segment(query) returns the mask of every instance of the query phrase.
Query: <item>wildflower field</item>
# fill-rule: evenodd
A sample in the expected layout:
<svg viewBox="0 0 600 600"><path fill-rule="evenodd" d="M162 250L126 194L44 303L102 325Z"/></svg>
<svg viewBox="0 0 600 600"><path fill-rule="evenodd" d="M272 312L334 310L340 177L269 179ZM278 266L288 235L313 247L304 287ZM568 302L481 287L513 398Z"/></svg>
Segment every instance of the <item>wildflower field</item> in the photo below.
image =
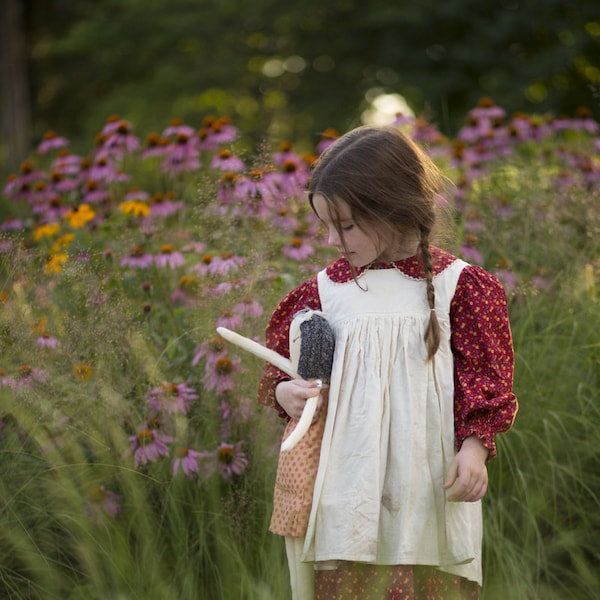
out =
<svg viewBox="0 0 600 600"><path fill-rule="evenodd" d="M314 157L337 135L330 130L302 153L290 142L265 143L257 152L228 118L208 117L199 125L173 121L160 133L140 138L133 124L116 116L106 122L86 155L75 154L61 134L50 132L5 185L0 206L0 598L54 600L282 600L290 596L283 541L267 532L282 422L273 411L257 405L255 395L263 363L225 343L214 331L220 324L261 341L270 312L287 291L333 259L303 193ZM584 109L568 117L510 115L486 98L468 114L456 139L447 139L432 123L399 116L396 123L423 145L455 185L448 200L455 206L456 240L448 249L498 275L508 293L516 356L515 391L522 405L513 430L499 437L499 456L489 464L490 488L485 500L484 599L590 599L600 597L600 128Z"/></svg>

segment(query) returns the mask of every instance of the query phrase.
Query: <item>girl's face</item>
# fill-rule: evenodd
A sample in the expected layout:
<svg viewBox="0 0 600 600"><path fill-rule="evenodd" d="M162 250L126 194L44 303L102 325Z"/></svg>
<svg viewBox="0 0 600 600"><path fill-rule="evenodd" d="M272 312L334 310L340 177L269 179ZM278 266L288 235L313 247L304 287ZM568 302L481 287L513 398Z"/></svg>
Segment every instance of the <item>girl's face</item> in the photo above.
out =
<svg viewBox="0 0 600 600"><path fill-rule="evenodd" d="M312 202L315 213L328 230L328 244L336 248L356 268L364 267L379 258L385 251L386 246L382 247L374 233L370 233L359 227L353 219L350 207L343 200L336 205L338 215L331 215L327 201L321 194L314 194ZM342 241L335 224L338 219L343 235Z"/></svg>

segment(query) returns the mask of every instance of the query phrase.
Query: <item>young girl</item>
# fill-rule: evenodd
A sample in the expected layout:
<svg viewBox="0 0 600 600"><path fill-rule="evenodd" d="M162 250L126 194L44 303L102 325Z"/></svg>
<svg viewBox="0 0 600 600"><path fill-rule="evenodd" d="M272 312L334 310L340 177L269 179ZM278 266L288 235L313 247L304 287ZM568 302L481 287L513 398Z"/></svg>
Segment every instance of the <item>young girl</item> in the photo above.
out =
<svg viewBox="0 0 600 600"><path fill-rule="evenodd" d="M271 530L287 537L293 586L304 581L310 592L296 591L294 596L326 600L359 599L390 600L477 598L481 581L481 502L487 487L486 461L496 455L495 435L512 427L518 404L512 391L513 351L505 294L496 277L430 244L443 178L429 158L395 127L360 127L341 137L323 153L314 170L308 190L308 200L342 257L289 293L276 308L267 329L267 345L287 356L289 323L296 312L305 307L324 311L335 332L336 346L328 398L300 450L290 458L282 454L278 470ZM293 420L299 418L306 398L320 392L314 385L287 377L273 367L267 367L260 384L259 401L273 406ZM314 586L303 569L315 564Z"/></svg>

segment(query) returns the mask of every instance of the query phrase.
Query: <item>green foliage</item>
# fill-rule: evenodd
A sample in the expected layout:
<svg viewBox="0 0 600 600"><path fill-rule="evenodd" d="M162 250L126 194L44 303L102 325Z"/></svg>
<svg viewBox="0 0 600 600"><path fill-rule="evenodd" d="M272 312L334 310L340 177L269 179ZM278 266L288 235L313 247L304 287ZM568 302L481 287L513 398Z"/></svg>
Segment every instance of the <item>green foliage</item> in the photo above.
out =
<svg viewBox="0 0 600 600"><path fill-rule="evenodd" d="M600 28L595 0L495 3L476 0L429 1L400 5L394 0L376 0L363 5L353 0L312 1L292 4L261 0L252 2L161 0L147 2L106 0L65 3L34 0L27 4L27 35L34 102L35 139L39 139L46 129L53 128L72 138L79 148L87 144L98 123L113 111L133 121L145 131L155 130L168 114L196 124L208 113L226 114L235 119L255 144L265 135L277 139L292 139L308 148L327 126L345 130L357 122L367 92L374 90L404 94L415 112L437 122L448 134L455 134L467 109L486 94L510 110L572 114L579 105L587 106L598 116ZM274 61L278 65L274 72L264 67Z"/></svg>
<svg viewBox="0 0 600 600"><path fill-rule="evenodd" d="M142 151L110 146L105 127L103 141L86 156L98 167L104 160L132 179L98 179L107 196L97 203L87 200L86 177L50 202L33 201L44 186L16 186L10 193L10 212L23 221L18 231L5 231L0 240L0 362L0 590L14 600L65 598L279 600L290 594L282 540L268 533L277 452L282 428L278 418L253 402L263 363L226 348L214 338L215 323L236 313L234 308L253 299L264 313L245 316L235 328L260 340L270 310L286 292L330 259L301 191L306 160L288 149L298 169L295 187L286 189L280 176L286 173L267 144L258 157L248 153L245 137L199 153L203 165L176 171L163 168L163 157L142 158ZM509 296L516 359L515 388L521 406L514 429L498 438L499 455L489 466L491 488L485 501L484 599L588 599L599 595L600 476L597 469L600 444L600 339L598 182L592 177L600 167L592 136L575 124L537 139L511 139L488 158L469 162L459 151L481 150L482 138L466 144L438 136L427 146L445 172L457 181L458 252L500 276ZM234 180L243 185L276 180L274 198L250 191L225 200L231 188L210 161L224 148L239 149L247 165ZM197 392L187 411L151 408L150 393L184 384ZM140 426L169 438L167 453L139 462ZM234 386L220 391L210 384L215 372L208 358L227 358ZM177 210L160 217L157 204L143 198L128 206L128 193L158 194L181 203ZM181 448L199 450L198 472L173 474L173 462L182 457ZM51 172L61 152L50 151L16 175L16 182L33 171ZM121 264L138 244L153 258L144 269ZM168 244L183 255L183 263L167 268L157 262ZM216 258L244 260L230 271L205 270ZM311 244L315 253L301 260L288 253ZM246 461L231 473L238 442ZM90 221L80 220L89 208L95 215Z"/></svg>

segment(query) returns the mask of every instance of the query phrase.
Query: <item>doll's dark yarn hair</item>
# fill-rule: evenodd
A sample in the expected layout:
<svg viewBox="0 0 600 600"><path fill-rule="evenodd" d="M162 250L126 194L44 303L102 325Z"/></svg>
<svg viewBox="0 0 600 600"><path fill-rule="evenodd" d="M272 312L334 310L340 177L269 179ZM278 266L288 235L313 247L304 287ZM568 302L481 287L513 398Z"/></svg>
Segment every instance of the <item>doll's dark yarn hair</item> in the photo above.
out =
<svg viewBox="0 0 600 600"><path fill-rule="evenodd" d="M297 369L299 375L304 379L309 380L320 379L324 383L329 383L332 369L335 341L333 329L326 318L320 314L305 309L298 314L306 313L310 317L301 322L299 327L301 336L300 351Z"/></svg>
<svg viewBox="0 0 600 600"><path fill-rule="evenodd" d="M338 218L337 202L343 200L350 208L356 224L376 233L377 243L401 234L417 235L419 242L419 255L422 261L430 316L425 335L425 341L429 360L433 357L440 344L440 327L435 311L435 290L433 282L433 266L430 245L441 203L440 196L447 181L432 161L416 143L394 126L375 127L365 126L352 130L335 141L321 156L314 167L308 187L308 197L312 207L314 194L318 194L325 198L343 245L344 237Z"/></svg>

